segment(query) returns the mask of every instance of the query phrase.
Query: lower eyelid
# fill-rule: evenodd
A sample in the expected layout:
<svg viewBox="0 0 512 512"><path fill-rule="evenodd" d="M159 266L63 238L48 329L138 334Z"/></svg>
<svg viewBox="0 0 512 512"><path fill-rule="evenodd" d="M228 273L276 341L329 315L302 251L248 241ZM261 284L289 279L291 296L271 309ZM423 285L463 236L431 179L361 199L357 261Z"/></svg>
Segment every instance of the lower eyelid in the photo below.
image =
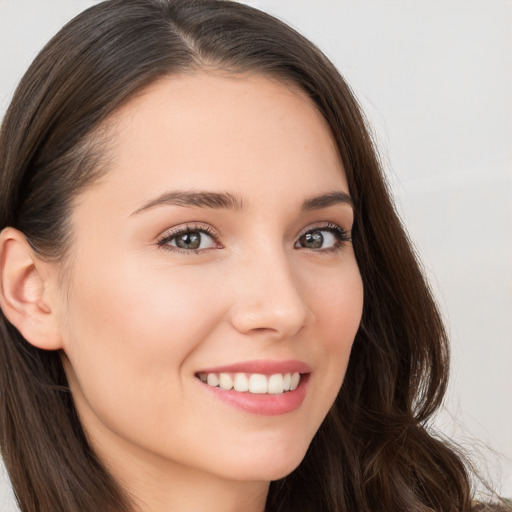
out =
<svg viewBox="0 0 512 512"><path fill-rule="evenodd" d="M222 248L222 244L219 241L219 235L208 226L192 225L186 225L169 232L168 232L158 238L157 243L158 246L179 252L187 253L207 251L214 248ZM352 241L351 232L336 224L332 223L322 225L312 226L302 232L297 239L295 246L302 237L309 232L316 231L326 231L336 238L336 245L332 247L315 249L316 252L328 252L339 248L344 244ZM168 243L181 235L193 232L197 232L212 239L212 247L194 249L184 249L179 247L175 244Z"/></svg>
<svg viewBox="0 0 512 512"><path fill-rule="evenodd" d="M208 226L186 225L167 232L158 238L157 245L164 248L175 247L179 251L188 251L168 243L183 234L198 232L203 236L206 236L212 239L214 245L221 246L218 240L219 236ZM192 250L189 252L207 250L214 247Z"/></svg>
<svg viewBox="0 0 512 512"><path fill-rule="evenodd" d="M302 232L294 244L294 248L308 250L318 254L327 253L333 254L342 249L346 244L351 242L351 232L334 223L323 224L325 225L312 226ZM327 247L323 247L313 248L300 245L300 239L310 232L326 232L334 238L331 245Z"/></svg>

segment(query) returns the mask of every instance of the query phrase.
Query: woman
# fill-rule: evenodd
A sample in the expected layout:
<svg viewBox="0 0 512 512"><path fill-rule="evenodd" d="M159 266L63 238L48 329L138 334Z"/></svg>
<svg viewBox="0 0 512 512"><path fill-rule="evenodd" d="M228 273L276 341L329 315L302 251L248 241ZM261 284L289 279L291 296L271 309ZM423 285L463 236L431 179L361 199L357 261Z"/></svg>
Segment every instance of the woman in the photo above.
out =
<svg viewBox="0 0 512 512"><path fill-rule="evenodd" d="M440 317L388 195L364 120L349 88L328 60L303 37L268 15L236 3L211 1L113 0L95 6L73 20L43 50L22 80L2 125L0 142L1 168L1 450L22 512L208 510L286 511L471 510L471 493L467 469L449 445L429 435L427 425L445 393L448 365L447 342Z"/></svg>

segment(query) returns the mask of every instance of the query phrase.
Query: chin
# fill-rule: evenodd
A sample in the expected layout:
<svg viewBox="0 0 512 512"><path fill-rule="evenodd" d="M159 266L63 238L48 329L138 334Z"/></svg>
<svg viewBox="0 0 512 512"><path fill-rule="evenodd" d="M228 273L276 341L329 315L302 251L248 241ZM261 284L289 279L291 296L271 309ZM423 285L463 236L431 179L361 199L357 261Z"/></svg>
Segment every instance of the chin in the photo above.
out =
<svg viewBox="0 0 512 512"><path fill-rule="evenodd" d="M301 459L296 460L293 464L281 465L276 465L272 470L268 472L267 476L267 480L272 481L279 480L287 476L293 472L301 463L304 457L299 458Z"/></svg>
<svg viewBox="0 0 512 512"><path fill-rule="evenodd" d="M293 453L284 454L279 450L274 451L266 456L263 452L254 457L247 456L241 465L239 462L232 465L230 469L231 477L237 480L246 481L271 481L283 478L293 472L300 464L304 458L307 448L299 452L296 448Z"/></svg>

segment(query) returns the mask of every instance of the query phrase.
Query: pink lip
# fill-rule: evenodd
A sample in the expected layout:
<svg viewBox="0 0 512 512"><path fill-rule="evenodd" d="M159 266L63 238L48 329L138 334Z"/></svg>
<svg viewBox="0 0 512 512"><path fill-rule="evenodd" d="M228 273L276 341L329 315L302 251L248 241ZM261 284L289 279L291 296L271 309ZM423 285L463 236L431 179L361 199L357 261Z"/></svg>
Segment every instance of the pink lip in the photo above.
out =
<svg viewBox="0 0 512 512"><path fill-rule="evenodd" d="M270 375L278 373L290 373L297 372L302 374L309 373L312 371L310 366L302 361L294 360L272 361L274 360L250 360L252 361L241 362L228 365L208 368L200 370L198 373L257 373L266 375Z"/></svg>
<svg viewBox="0 0 512 512"><path fill-rule="evenodd" d="M304 362L292 360L282 361L270 361L257 360L204 369L197 374L216 373L260 373L266 375L271 375L277 373L289 373L298 372L302 374L299 385L295 390L277 394L255 394L247 392L238 392L234 390L227 391L220 388L210 386L197 379L200 385L218 399L231 406L256 415L275 416L289 413L299 408L304 401L307 391L311 367Z"/></svg>

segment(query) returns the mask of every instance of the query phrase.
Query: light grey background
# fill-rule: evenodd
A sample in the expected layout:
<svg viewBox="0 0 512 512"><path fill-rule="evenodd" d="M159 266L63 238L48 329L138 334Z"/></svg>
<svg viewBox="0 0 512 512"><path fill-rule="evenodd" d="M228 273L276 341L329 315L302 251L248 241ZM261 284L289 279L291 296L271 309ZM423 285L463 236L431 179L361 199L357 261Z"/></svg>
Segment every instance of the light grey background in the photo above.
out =
<svg viewBox="0 0 512 512"><path fill-rule="evenodd" d="M449 328L453 346L453 364L451 385L445 409L436 421L443 432L461 442L477 459L477 464L504 495L512 496L512 85L512 0L263 0L246 2L283 18L319 45L348 79L371 121L400 213L421 256ZM4 112L17 82L41 46L73 15L98 2L82 0L0 0L0 115ZM11 511L15 508L4 476L0 489L0 510ZM501 454L493 455L488 446Z"/></svg>

